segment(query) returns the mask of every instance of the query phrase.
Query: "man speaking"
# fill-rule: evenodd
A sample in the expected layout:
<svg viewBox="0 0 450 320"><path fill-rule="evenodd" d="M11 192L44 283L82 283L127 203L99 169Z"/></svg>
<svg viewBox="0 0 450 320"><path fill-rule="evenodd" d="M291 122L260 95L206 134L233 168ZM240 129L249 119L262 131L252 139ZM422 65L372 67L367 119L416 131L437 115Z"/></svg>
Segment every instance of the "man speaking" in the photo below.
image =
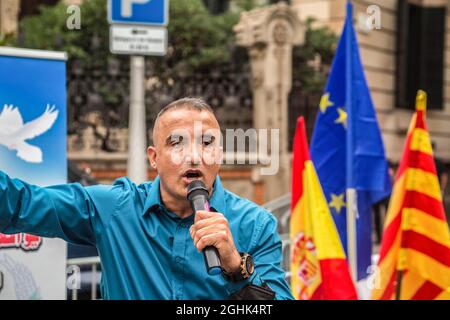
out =
<svg viewBox="0 0 450 320"><path fill-rule="evenodd" d="M0 233L11 234L23 232L48 237L58 237L72 243L97 246L102 268L101 290L103 299L292 299L281 265L281 242L276 230L276 221L272 214L248 200L243 199L223 188L218 174L220 163L222 152L220 145L220 128L211 108L200 99L185 98L174 102L162 109L155 122L153 133L154 146L147 148L150 165L159 172L154 181L136 185L126 178L120 178L111 186L103 185L83 187L79 184L69 184L43 188L31 185L16 179L11 179L0 171ZM195 179L203 182L209 199L209 210L199 210L194 213L188 198L188 188ZM209 274L205 266L204 251L213 249L220 261L220 274ZM197 123L201 123L201 132L197 132Z"/></svg>

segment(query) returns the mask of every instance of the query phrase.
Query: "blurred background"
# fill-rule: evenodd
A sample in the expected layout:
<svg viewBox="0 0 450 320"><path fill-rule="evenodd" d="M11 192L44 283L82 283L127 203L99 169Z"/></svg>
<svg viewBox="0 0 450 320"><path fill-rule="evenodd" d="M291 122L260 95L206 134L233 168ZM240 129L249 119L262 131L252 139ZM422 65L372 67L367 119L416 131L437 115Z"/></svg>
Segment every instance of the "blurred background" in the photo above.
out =
<svg viewBox="0 0 450 320"><path fill-rule="evenodd" d="M290 185L290 161L297 116L304 115L309 138L313 128L318 107L345 18L346 0L293 0L289 1L245 0L170 0L168 53L163 57L146 57L145 101L148 143L152 143L153 120L161 108L176 99L187 96L203 97L213 108L224 132L228 128L281 128L280 169L276 176L269 177L258 174L258 165L223 165L220 175L226 188L272 210L279 220L279 230L287 245L289 227ZM109 50L109 29L106 0L0 0L0 45L27 48L66 51L69 56L67 67L68 148L69 180L87 185L99 183L111 183L117 178L126 175L127 158L130 61L128 56L112 55ZM408 124L415 106L414 99L418 87L428 92L428 127L433 140L437 168L446 208L450 206L450 192L447 184L450 160L450 6L449 0L353 0L354 16L362 61L382 132L387 155L393 176L400 159ZM69 292L67 297L82 298L99 297L97 286L98 276L95 248L69 245L69 264L83 265L83 288L77 293ZM81 10L81 29L67 30L67 5L79 5ZM379 244L385 209L384 203L374 208L374 241ZM381 24L374 26L367 23L374 11L379 10ZM268 29L272 18L280 17L287 25ZM149 169L148 176L152 180L157 173ZM290 254L285 249L286 261Z"/></svg>

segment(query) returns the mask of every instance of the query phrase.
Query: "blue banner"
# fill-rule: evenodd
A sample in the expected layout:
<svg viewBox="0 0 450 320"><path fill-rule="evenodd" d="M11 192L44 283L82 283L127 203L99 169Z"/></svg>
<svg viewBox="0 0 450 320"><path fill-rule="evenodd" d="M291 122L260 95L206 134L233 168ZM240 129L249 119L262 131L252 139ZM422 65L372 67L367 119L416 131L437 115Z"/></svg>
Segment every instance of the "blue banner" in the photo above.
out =
<svg viewBox="0 0 450 320"><path fill-rule="evenodd" d="M58 184L67 182L67 166L66 143L67 138L66 117L66 68L65 61L29 58L13 56L2 56L0 50L0 169L13 177L19 178L30 183L44 186Z"/></svg>
<svg viewBox="0 0 450 320"><path fill-rule="evenodd" d="M12 178L17 178L32 184L43 186L67 183L67 166L66 143L67 136L66 121L66 69L65 54L61 53L0 47L0 170L6 173ZM26 300L47 299L66 299L66 243L59 239L42 238L36 235L24 234L7 235L0 233L0 275L2 283L0 290L0 299L22 299Z"/></svg>

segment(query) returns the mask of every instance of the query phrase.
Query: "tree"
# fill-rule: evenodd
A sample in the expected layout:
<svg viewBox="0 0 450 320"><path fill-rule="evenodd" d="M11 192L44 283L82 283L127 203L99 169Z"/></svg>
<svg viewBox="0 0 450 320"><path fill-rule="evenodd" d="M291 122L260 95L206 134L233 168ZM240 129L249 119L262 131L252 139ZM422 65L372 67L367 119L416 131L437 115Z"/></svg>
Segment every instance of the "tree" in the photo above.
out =
<svg viewBox="0 0 450 320"><path fill-rule="evenodd" d="M205 7L202 0L170 0L169 44L167 55L163 57L149 57L152 68L152 75L162 79L170 78L172 74L183 72L189 74L213 69L223 65L230 61L231 49L234 45L234 35L232 28L238 22L240 11L249 10L257 6L254 0L235 0L235 11L213 16ZM107 19L107 11L106 0L88 0L81 5L81 30L69 30L65 24L68 17L67 6L63 1L54 6L41 6L39 15L24 18L20 24L20 33L18 38L14 39L7 38L0 39L2 43L17 45L28 48L66 51L69 56L69 63L75 59L87 67L93 66L104 68L111 58L118 59L127 65L129 57L125 56L112 55L109 51L109 25ZM333 57L337 38L335 34L325 27L319 28L313 28L313 19L306 20L307 28L305 42L302 46L294 48L294 78L299 79L305 92L318 90L322 90L326 80L328 69ZM247 58L245 54L240 61L245 62Z"/></svg>
<svg viewBox="0 0 450 320"><path fill-rule="evenodd" d="M305 43L301 46L294 48L293 55L294 62L293 67L294 67L293 74L294 78L299 80L303 91L306 92L311 92L322 91L326 83L330 66L333 59L338 38L331 30L325 27L313 28L314 19L310 18L306 21L306 26Z"/></svg>
<svg viewBox="0 0 450 320"><path fill-rule="evenodd" d="M191 71L224 63L229 59L229 46L233 41L232 26L238 22L238 12L229 12L216 16L209 13L201 0L171 0L170 5L169 41L168 54L164 57L151 57L156 62L154 66L162 66L155 69L155 73L163 72L162 67L176 68L181 63ZM83 2L80 8L81 12L81 30L70 30L66 27L67 13L67 7L62 1L54 6L41 6L39 15L24 18L20 24L20 36L13 43L28 48L66 51L71 59L81 59L84 63L89 64L94 60L106 62L112 56L109 50L109 25L107 21L107 13L106 0L90 0Z"/></svg>

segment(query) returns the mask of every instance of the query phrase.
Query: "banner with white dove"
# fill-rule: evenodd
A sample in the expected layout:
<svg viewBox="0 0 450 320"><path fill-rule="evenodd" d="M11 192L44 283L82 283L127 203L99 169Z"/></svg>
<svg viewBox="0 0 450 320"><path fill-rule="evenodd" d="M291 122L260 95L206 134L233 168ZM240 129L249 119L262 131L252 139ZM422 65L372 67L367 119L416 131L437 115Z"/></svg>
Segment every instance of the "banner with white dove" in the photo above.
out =
<svg viewBox="0 0 450 320"><path fill-rule="evenodd" d="M20 179L29 183L42 186L48 186L67 182L66 125L66 53L10 48L0 47L0 169L11 177ZM0 299L66 299L66 245L64 241L57 239L42 238L34 235L26 234L8 235L0 234Z"/></svg>

